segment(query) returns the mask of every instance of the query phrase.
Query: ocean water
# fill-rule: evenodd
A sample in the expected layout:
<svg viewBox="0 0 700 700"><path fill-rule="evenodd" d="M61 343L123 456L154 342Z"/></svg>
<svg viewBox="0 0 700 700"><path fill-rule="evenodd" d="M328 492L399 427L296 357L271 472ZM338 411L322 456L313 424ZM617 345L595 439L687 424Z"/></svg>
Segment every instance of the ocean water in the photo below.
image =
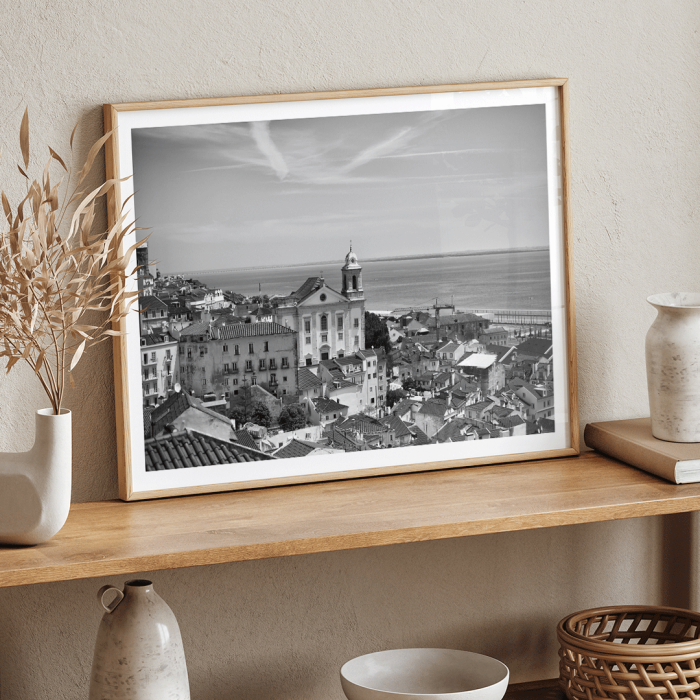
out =
<svg viewBox="0 0 700 700"><path fill-rule="evenodd" d="M551 308L549 252L544 250L514 252L418 259L402 259L361 262L363 282L367 309L387 311L403 307L429 307L439 300L439 304L454 304L458 309L467 310L471 309L546 310ZM328 286L340 291L342 260L337 265L319 264L281 268L264 268L191 274L209 287L230 290L246 295L262 294L288 294L295 290L309 277L323 274Z"/></svg>

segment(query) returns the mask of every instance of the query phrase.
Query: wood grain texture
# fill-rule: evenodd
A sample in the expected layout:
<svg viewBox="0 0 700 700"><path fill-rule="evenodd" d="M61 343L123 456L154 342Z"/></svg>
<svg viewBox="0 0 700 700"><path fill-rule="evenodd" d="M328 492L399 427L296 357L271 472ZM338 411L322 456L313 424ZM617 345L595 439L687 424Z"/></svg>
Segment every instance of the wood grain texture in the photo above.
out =
<svg viewBox="0 0 700 700"><path fill-rule="evenodd" d="M566 312L566 332L568 373L570 444L576 452L580 452L580 439L578 410L576 327L575 312L573 240L571 201L570 152L569 123L569 104L568 81L564 81L559 87L560 122L561 126L562 190L562 211L564 262L564 281Z"/></svg>
<svg viewBox="0 0 700 700"><path fill-rule="evenodd" d="M700 484L677 486L591 451L577 457L523 463L290 486L130 503L115 501L75 504L62 531L47 543L31 548L0 548L0 587L230 562L574 524L698 510L700 506Z"/></svg>
<svg viewBox="0 0 700 700"><path fill-rule="evenodd" d="M509 685L503 700L566 700L565 692L560 687L559 678L538 681L514 684Z"/></svg>
<svg viewBox="0 0 700 700"><path fill-rule="evenodd" d="M564 78L544 79L438 85L332 91L324 91L305 93L236 96L196 99L155 101L106 105L116 112L137 111L159 109L171 109L233 105L316 100L358 98L418 94L423 94L500 89L511 89L541 87L560 87L568 81Z"/></svg>
<svg viewBox="0 0 700 700"><path fill-rule="evenodd" d="M113 337L113 362L115 382L115 409L116 419L119 496L124 500L129 500L132 492L131 459L131 450L127 448L131 444L130 431L128 386L127 335ZM118 117L117 111L107 103L103 107L104 129L105 133L112 131L112 135L105 144L105 169L107 177L120 181ZM108 193L107 204L108 224L111 229L119 219L122 203L121 189L119 183ZM113 330L126 333L126 319L113 324ZM125 306L123 301L119 303L120 310ZM122 244L119 254L123 254L124 244Z"/></svg>

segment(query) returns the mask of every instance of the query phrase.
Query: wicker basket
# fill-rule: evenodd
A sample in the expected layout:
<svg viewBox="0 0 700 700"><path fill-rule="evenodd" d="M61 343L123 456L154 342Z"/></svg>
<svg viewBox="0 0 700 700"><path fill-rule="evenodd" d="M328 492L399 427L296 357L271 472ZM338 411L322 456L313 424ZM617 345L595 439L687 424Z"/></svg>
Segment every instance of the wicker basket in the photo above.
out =
<svg viewBox="0 0 700 700"><path fill-rule="evenodd" d="M593 700L600 698L618 700L675 700L679 698L700 699L700 614L687 610L661 607L619 606L577 612L563 619L556 628L560 646L560 682L569 700Z"/></svg>

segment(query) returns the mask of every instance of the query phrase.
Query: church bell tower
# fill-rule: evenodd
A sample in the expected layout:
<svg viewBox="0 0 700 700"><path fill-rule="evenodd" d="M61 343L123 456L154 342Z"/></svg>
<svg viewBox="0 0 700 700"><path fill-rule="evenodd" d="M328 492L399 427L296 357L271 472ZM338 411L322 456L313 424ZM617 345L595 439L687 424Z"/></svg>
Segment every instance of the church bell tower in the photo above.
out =
<svg viewBox="0 0 700 700"><path fill-rule="evenodd" d="M364 294L362 282L362 268L358 261L356 254L352 251L352 243L350 243L350 249L345 259L345 263L342 269L342 286L341 293L349 299L364 299Z"/></svg>

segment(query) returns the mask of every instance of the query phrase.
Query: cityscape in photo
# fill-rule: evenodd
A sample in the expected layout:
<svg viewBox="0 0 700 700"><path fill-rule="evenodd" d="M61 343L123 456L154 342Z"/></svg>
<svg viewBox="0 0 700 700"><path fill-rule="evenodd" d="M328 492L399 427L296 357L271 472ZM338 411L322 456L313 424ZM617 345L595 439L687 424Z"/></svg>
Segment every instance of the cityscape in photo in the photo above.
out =
<svg viewBox="0 0 700 700"><path fill-rule="evenodd" d="M380 114L132 130L136 217L151 232L147 244L138 249L141 381L147 471L514 437L554 432L555 421L545 123L543 105Z"/></svg>

